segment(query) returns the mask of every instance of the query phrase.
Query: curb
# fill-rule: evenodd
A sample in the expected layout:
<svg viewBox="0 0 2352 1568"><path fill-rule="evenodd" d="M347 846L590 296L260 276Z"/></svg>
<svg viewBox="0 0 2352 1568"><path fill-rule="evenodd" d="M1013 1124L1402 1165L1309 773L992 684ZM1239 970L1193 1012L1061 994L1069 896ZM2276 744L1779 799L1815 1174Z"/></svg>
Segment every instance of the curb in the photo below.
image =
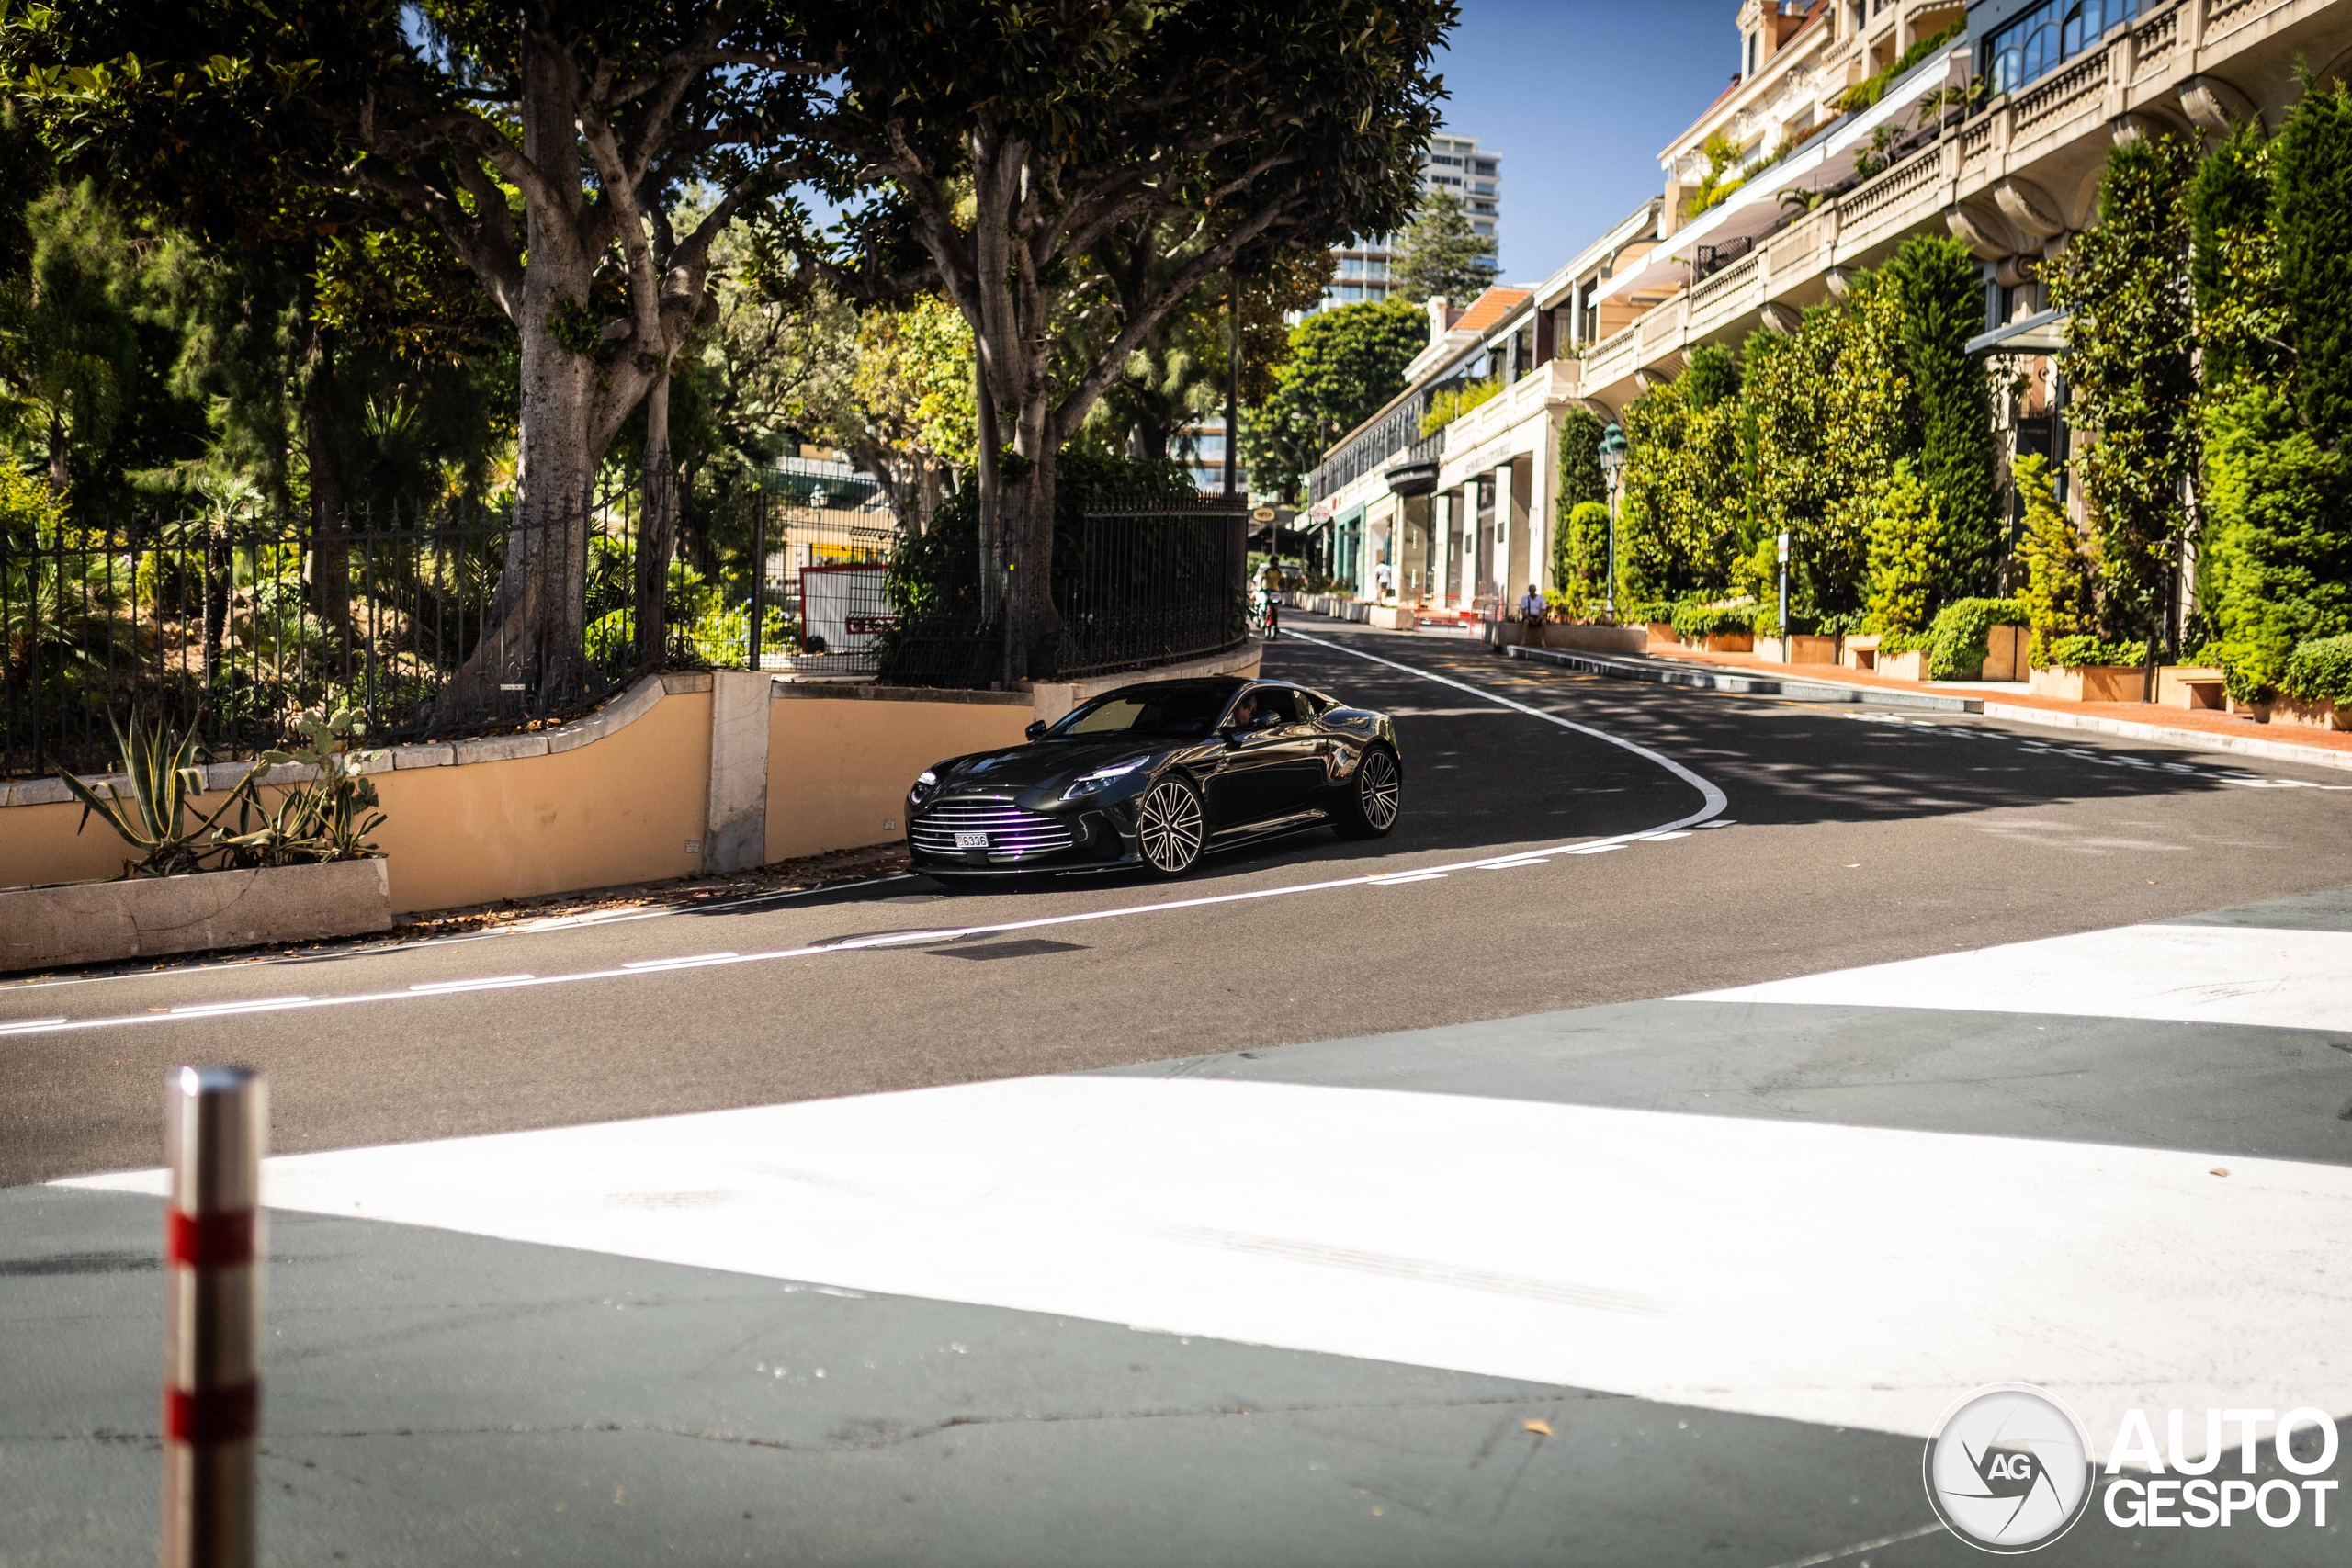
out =
<svg viewBox="0 0 2352 1568"><path fill-rule="evenodd" d="M1700 689L1786 697L1793 700L1900 708L1920 711L1979 714L1988 710L1984 699L1734 674L1698 668L1657 666L1589 653L1510 645L1501 649L1508 657L1552 663L1609 678Z"/></svg>
<svg viewBox="0 0 2352 1568"><path fill-rule="evenodd" d="M2103 733L2120 738L2154 741L2207 752L2226 752L2352 772L2352 753L2268 739L2085 715L2078 715L1986 702L1982 708L1984 716L2044 728Z"/></svg>

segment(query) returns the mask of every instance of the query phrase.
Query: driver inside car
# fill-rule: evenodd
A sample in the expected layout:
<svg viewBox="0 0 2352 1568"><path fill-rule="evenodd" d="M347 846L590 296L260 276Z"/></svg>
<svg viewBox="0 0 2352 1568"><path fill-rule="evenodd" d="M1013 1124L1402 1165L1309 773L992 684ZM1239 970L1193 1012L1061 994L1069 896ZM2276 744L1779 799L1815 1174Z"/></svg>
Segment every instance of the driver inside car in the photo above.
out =
<svg viewBox="0 0 2352 1568"><path fill-rule="evenodd" d="M1255 727L1257 720L1257 712L1255 694L1245 694L1236 704L1229 722L1230 728L1237 731L1246 731Z"/></svg>

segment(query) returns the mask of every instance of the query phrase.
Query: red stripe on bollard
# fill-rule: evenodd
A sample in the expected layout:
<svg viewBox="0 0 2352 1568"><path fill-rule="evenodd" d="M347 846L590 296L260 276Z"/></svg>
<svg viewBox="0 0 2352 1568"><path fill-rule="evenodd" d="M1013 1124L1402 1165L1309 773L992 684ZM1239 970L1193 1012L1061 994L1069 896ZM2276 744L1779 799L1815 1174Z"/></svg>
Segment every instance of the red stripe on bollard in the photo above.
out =
<svg viewBox="0 0 2352 1568"><path fill-rule="evenodd" d="M167 1441L197 1447L209 1447L242 1441L258 1434L259 1392L257 1383L248 1382L238 1386L189 1393L175 1389L166 1391L164 1402L164 1434Z"/></svg>
<svg viewBox="0 0 2352 1568"><path fill-rule="evenodd" d="M189 1214L175 1208L166 1211L166 1261L202 1269L244 1266L254 1261L254 1213L250 1210L198 1214Z"/></svg>

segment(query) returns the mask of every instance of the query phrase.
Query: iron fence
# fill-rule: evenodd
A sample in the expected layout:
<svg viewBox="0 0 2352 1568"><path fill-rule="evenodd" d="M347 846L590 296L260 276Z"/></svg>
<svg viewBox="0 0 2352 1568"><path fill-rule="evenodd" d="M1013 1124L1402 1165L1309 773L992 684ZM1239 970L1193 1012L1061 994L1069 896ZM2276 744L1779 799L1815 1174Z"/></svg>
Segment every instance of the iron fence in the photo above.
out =
<svg viewBox="0 0 2352 1568"><path fill-rule="evenodd" d="M1057 530L1052 593L1062 622L1057 641L1032 650L1029 674L1039 679L1068 678L1162 665L1239 647L1248 636L1247 512L1241 504L1213 496L1197 500L1101 498ZM969 570L927 590L944 608L898 624L883 642L880 677L893 684L983 689L1000 682L1007 663L1005 620L980 613L975 550Z"/></svg>
<svg viewBox="0 0 2352 1568"><path fill-rule="evenodd" d="M522 727L583 710L639 673L634 556L640 508L634 494L526 523L494 508L368 509L324 531L305 521L239 515L137 518L119 526L59 525L35 534L0 532L0 774L106 770L119 756L112 730L136 709L181 728L193 724L212 758L245 757L291 739L305 707L350 706L367 717L371 739L403 740ZM562 595L554 614L524 613L535 581ZM667 655L694 660L690 619L682 619Z"/></svg>

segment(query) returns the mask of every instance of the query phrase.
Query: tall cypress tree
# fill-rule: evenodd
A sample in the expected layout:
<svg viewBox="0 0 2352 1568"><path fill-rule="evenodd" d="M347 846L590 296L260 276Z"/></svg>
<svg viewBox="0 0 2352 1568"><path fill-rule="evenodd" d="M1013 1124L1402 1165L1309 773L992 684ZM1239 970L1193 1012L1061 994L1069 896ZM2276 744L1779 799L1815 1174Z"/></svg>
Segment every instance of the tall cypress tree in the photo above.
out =
<svg viewBox="0 0 2352 1568"><path fill-rule="evenodd" d="M2092 438L2078 463L2098 544L2101 630L2112 638L2148 638L2152 658L2167 638L2170 584L2189 521L2184 496L2199 463L2198 385L2193 364L2188 189L2198 161L2195 147L2169 134L2120 145L2110 152L2099 190L2099 224L2076 240L2068 268L2051 281L2052 302L2073 312L2067 370L2073 388L2068 423Z"/></svg>
<svg viewBox="0 0 2352 1568"><path fill-rule="evenodd" d="M2331 91L2310 85L2276 141L2274 209L2282 301L2296 360L2291 399L2304 425L2322 445L2334 448L2352 428L2352 88L2339 82Z"/></svg>
<svg viewBox="0 0 2352 1568"><path fill-rule="evenodd" d="M1994 494L1995 455L1988 395L1983 368L1964 350L1968 339L1981 329L1984 310L1980 270L1965 245L1947 236L1919 235L1905 243L1888 264L1903 301L1903 352L1919 431L1918 477L1936 499L1945 532L1949 581L1941 586L1940 600L1990 590L1998 569L2002 544Z"/></svg>

